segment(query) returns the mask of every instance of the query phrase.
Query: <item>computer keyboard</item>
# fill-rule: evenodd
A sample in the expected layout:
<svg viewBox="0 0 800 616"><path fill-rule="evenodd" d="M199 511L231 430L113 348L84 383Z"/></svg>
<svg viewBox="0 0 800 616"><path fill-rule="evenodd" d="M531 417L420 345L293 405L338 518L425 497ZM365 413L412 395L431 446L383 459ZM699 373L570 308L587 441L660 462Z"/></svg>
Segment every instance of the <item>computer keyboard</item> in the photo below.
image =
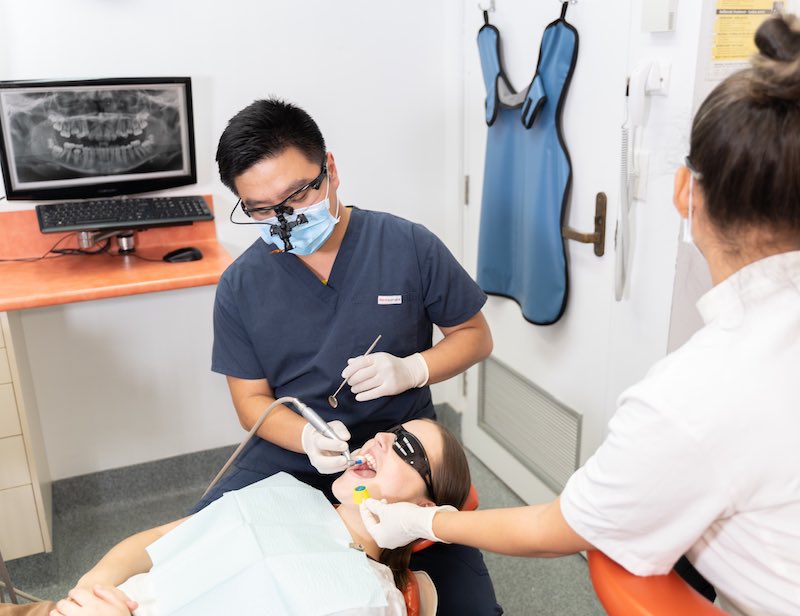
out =
<svg viewBox="0 0 800 616"><path fill-rule="evenodd" d="M35 207L41 232L46 233L108 229L131 229L173 225L188 224L196 221L213 220L213 215L203 196L173 196L171 197L143 197L104 199L40 204Z"/></svg>

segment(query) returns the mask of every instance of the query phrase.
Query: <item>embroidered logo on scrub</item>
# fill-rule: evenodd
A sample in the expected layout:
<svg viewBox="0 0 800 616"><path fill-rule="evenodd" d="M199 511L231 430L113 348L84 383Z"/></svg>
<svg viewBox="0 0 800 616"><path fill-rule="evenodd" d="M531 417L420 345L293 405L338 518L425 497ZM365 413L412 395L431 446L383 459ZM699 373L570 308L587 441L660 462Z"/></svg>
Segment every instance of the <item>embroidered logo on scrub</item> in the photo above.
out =
<svg viewBox="0 0 800 616"><path fill-rule="evenodd" d="M378 305L393 305L402 304L402 295L379 295L377 299Z"/></svg>

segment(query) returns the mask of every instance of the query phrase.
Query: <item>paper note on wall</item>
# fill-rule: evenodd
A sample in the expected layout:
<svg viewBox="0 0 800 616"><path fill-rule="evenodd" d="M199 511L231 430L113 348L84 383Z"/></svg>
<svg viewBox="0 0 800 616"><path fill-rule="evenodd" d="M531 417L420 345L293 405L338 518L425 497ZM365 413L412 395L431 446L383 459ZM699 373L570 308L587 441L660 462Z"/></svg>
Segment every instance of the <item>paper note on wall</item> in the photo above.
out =
<svg viewBox="0 0 800 616"><path fill-rule="evenodd" d="M721 79L736 71L749 66L749 59L757 50L754 40L755 32L765 19L784 10L786 2L771 0L717 0L714 22L714 33L711 51L712 57L712 78Z"/></svg>

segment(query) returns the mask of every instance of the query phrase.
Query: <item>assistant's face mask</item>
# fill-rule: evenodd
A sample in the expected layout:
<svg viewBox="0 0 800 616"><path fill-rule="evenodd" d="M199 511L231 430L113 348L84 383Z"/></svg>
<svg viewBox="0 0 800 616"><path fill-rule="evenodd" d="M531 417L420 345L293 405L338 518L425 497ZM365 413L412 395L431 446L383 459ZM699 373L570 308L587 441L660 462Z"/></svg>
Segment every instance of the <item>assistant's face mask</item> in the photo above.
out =
<svg viewBox="0 0 800 616"><path fill-rule="evenodd" d="M331 215L329 209L330 205L329 198L330 179L328 178L325 199L306 208L296 209L292 215L286 216L287 222L294 222L302 213L308 221L292 228L290 235L292 246L291 253L306 257L318 250L329 238L340 219L338 215L339 207L339 202L337 197L336 216ZM269 244L279 245L280 240L279 236L271 234L271 227L276 225L267 223L258 227L263 240Z"/></svg>
<svg viewBox="0 0 800 616"><path fill-rule="evenodd" d="M696 246L693 239L692 232L693 206L694 173L690 173L688 204L688 213L687 218L684 222L683 231L683 236L682 238L683 242L691 246Z"/></svg>

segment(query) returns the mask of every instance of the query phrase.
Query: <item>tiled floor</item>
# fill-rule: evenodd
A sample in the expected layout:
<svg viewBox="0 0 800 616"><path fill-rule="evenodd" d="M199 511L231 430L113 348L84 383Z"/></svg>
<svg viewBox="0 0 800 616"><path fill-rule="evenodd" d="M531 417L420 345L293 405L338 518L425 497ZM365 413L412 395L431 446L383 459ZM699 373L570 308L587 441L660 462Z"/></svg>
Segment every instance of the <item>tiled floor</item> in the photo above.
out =
<svg viewBox="0 0 800 616"><path fill-rule="evenodd" d="M133 533L181 517L198 498L207 483L232 450L226 448L57 482L54 488L54 550L52 554L31 556L8 563L12 579L18 588L42 598L55 599L62 597L82 573L98 560L112 544ZM588 616L604 614L592 590L585 561L579 556L556 559L523 559L486 554L486 561L491 573L499 601L509 615ZM476 458L470 454L469 459L482 508L516 506L523 503Z"/></svg>

